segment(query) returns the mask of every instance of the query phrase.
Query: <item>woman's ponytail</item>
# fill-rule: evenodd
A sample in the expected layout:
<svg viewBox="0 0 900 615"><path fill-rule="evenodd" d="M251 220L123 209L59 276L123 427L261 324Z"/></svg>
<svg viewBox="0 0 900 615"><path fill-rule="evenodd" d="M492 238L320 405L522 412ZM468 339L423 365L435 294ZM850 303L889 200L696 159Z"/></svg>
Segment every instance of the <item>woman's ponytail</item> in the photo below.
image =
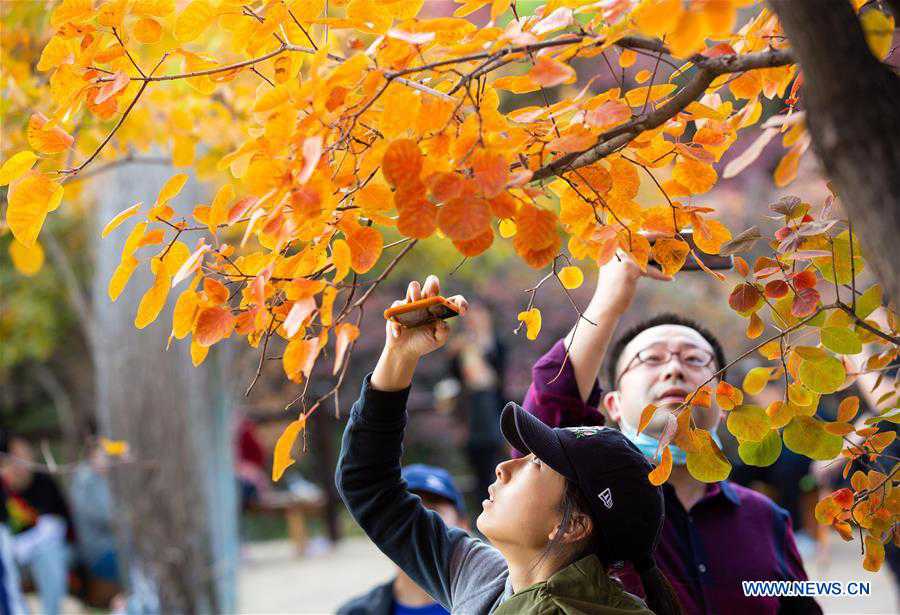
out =
<svg viewBox="0 0 900 615"><path fill-rule="evenodd" d="M643 586L647 605L656 615L682 615L683 611L674 590L669 582L657 566L651 554L646 559L634 562L635 569L639 575Z"/></svg>

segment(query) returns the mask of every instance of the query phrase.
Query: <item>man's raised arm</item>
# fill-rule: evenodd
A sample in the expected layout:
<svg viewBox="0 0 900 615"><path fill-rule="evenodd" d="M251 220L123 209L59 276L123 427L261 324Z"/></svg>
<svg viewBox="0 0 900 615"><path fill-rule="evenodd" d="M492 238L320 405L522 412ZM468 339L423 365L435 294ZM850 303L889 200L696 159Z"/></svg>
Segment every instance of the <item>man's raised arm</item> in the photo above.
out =
<svg viewBox="0 0 900 615"><path fill-rule="evenodd" d="M667 281L672 279L650 265L644 273L630 256L620 251L609 262L599 268L596 287L591 300L583 314L586 319L581 318L565 338L564 343L568 351L581 399L587 401L596 383L608 345L621 316L631 305L638 280L643 277Z"/></svg>

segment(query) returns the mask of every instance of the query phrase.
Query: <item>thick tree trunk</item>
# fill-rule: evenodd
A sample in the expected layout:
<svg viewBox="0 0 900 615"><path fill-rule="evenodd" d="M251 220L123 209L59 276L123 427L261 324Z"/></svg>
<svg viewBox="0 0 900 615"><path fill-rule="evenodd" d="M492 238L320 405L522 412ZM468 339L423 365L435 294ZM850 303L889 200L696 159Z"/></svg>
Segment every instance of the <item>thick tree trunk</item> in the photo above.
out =
<svg viewBox="0 0 900 615"><path fill-rule="evenodd" d="M900 307L900 277L897 272L898 239L900 231L900 78L870 53L858 18L847 0L768 0L779 18L800 63L804 77L802 96L814 148L828 175L834 182L851 222L863 245L865 257L885 290L885 298Z"/></svg>
<svg viewBox="0 0 900 615"><path fill-rule="evenodd" d="M120 520L129 580L142 600L142 613L232 613L236 607L237 513L230 418L229 378L223 375L223 349L215 349L199 369L190 364L187 340L173 341L170 351L164 350L171 325L172 299L153 325L138 331L133 323L138 303L152 281L145 264L140 267L116 303L111 303L106 290L132 223L97 243L93 303L97 326L96 388L98 421L103 435L127 441L137 462L117 465L112 476L114 498ZM97 232L114 214L139 200L152 204L161 186L174 173L169 167L134 164L108 173L97 184ZM204 198L197 184L189 181L175 202L193 206ZM139 251L143 257L159 247Z"/></svg>

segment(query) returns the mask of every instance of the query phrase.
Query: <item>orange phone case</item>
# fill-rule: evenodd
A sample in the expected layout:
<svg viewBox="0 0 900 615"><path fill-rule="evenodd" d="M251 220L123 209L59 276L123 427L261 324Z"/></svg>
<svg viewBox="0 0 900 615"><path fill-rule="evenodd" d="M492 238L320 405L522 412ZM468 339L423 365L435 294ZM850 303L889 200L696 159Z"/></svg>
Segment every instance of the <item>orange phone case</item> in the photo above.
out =
<svg viewBox="0 0 900 615"><path fill-rule="evenodd" d="M436 296L418 300L407 304L392 307L384 311L384 317L407 327L416 327L440 319L446 319L460 314L457 306L441 296Z"/></svg>

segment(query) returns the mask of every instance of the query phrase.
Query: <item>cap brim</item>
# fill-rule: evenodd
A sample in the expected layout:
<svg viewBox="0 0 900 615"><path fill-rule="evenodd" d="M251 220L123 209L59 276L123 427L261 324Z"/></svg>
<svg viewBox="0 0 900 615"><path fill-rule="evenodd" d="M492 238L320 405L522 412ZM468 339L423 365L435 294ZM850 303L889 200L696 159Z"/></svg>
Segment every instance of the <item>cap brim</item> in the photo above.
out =
<svg viewBox="0 0 900 615"><path fill-rule="evenodd" d="M501 418L501 430L504 437L511 446L525 454L532 453L542 461L546 463L553 469L571 480L578 480L574 469L570 464L563 450L560 440L553 428L548 426L539 419L514 402L509 402L504 408Z"/></svg>

